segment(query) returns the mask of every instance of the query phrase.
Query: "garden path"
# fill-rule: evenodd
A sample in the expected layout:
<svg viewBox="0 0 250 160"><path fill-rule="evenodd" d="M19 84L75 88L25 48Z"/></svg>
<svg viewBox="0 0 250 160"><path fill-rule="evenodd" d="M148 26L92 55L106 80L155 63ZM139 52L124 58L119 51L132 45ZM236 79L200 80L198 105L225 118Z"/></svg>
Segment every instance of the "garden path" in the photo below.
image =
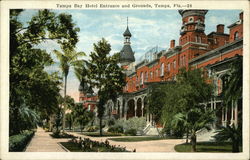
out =
<svg viewBox="0 0 250 160"><path fill-rule="evenodd" d="M175 145L180 144L185 142L185 139L167 139L165 140L155 140L149 141L131 142L120 142L109 140L110 144L118 146L119 145L122 147L126 147L127 150L132 151L136 148L136 152L175 152L174 147ZM69 132L69 134L71 134L75 136L85 138L89 138L92 140L103 142L107 139L110 138L115 138L115 137L92 137L83 135L79 133L73 132Z"/></svg>
<svg viewBox="0 0 250 160"><path fill-rule="evenodd" d="M50 136L51 132L45 132L42 128L38 128L34 136L29 144L26 149L25 152L67 152L57 143L60 142L65 142L69 140L67 139L55 139Z"/></svg>

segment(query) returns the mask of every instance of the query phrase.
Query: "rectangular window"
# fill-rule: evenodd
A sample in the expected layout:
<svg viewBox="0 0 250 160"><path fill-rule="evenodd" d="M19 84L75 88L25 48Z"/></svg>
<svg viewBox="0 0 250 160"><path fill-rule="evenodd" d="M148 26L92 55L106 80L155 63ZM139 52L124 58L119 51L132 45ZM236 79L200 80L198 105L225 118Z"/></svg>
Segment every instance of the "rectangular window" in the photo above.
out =
<svg viewBox="0 0 250 160"><path fill-rule="evenodd" d="M197 43L201 43L202 42L201 37L198 37L199 41L198 39L199 42Z"/></svg>
<svg viewBox="0 0 250 160"><path fill-rule="evenodd" d="M164 63L162 63L161 66L161 74L159 75L164 76Z"/></svg>
<svg viewBox="0 0 250 160"><path fill-rule="evenodd" d="M176 69L176 60L174 60L173 65L173 69Z"/></svg>
<svg viewBox="0 0 250 160"><path fill-rule="evenodd" d="M180 66L182 66L182 63L183 59L182 58L184 57L181 57L180 60Z"/></svg>

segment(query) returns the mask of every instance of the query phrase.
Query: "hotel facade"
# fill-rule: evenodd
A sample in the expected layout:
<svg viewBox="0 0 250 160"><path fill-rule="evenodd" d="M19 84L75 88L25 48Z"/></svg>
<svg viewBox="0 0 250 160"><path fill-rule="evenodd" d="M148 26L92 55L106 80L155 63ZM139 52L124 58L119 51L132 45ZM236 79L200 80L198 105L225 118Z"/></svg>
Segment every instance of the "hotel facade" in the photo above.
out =
<svg viewBox="0 0 250 160"><path fill-rule="evenodd" d="M216 114L217 120L216 124L224 126L227 124L237 123L238 119L238 114L242 109L242 99L232 103L232 110L223 109L223 100L221 96L225 79L230 69L230 65L235 59L243 57L243 11L239 15L238 21L228 26L229 34L225 33L225 26L221 24L216 25L216 30L206 35L205 32L205 16L208 10L180 10L178 11L182 18L182 26L180 26L180 35L178 45L175 40L170 40L170 48L159 51L157 47L153 48L144 55L144 59L140 59L139 63L135 64L135 58L130 39L132 36L128 26L123 34L124 38L124 45L120 53L120 64L125 69L126 77L126 85L123 93L117 100L117 104L113 104L113 101L108 101L107 107L110 114L117 118L123 118L128 119L132 117L145 117L147 122L148 126L155 126L155 122L153 120L153 115L147 112L147 99L151 84L163 84L169 81L173 81L175 80L180 68L202 68L212 81L215 88L214 97L208 102L204 102L206 106L218 110ZM88 86L81 84L79 88L80 95L79 100L86 107L93 111L97 102L97 98L92 91L90 91Z"/></svg>

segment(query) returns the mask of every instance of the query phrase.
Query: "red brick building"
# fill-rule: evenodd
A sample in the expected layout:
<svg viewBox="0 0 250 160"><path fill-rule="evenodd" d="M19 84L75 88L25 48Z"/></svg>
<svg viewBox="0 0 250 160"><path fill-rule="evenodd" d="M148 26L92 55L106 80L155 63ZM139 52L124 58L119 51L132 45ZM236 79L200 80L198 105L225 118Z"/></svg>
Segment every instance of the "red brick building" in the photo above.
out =
<svg viewBox="0 0 250 160"><path fill-rule="evenodd" d="M220 107L222 105L222 101L219 96L222 90L223 78L229 68L228 64L230 63L239 56L243 56L243 13L240 13L238 21L229 26L229 34L224 33L224 24L218 24L216 27L216 31L212 32L207 35L205 33L205 16L208 10L179 10L179 12L182 17L182 26L180 26L180 36L178 45L177 46L175 40L170 40L170 49L159 51L155 47L149 52L144 55L147 57L135 65L134 53L130 45L130 39L132 36L128 27L124 33L124 46L120 54L121 65L126 69L127 79L126 77L127 84L124 90L124 94L118 98L117 108L113 107L121 117L129 118L136 116L138 117L145 116L148 122L152 122L152 115L148 114L145 108L146 104L147 92L148 86L152 83L162 83L166 81L174 80L180 68L184 67L188 68L189 67L204 68L210 77L214 79L213 81L216 88L216 93L214 94L218 97L213 99L205 105L212 108ZM219 113L220 119L219 123L224 124L230 121L233 122L237 120L237 107L231 111L222 111ZM231 105L238 105L235 103Z"/></svg>
<svg viewBox="0 0 250 160"><path fill-rule="evenodd" d="M170 48L160 51L156 48L151 49L149 52L145 53L145 58L135 65L134 53L130 45L131 44L130 39L132 35L129 30L128 26L123 34L124 38L124 45L120 53L120 63L122 67L126 69L126 79L127 83L124 89L124 93L118 98L117 104L109 104L109 109L117 118L146 117L148 124L154 125L151 114L147 113L145 105L146 106L148 90L148 86L153 83L163 83L167 81L175 80L176 76L180 68L184 67L186 68L191 67L202 68L207 71L208 76L213 79L213 82L216 88L215 97L210 102L206 102L206 106L214 109L218 107L222 108L223 102L220 96L220 94L223 88L223 78L227 73L230 63L239 56L243 56L243 13L240 13L238 21L228 26L229 30L229 34L224 33L224 24L218 24L216 27L216 31L212 32L207 35L205 33L205 16L208 10L179 10L179 13L182 17L182 26L180 26L180 36L178 45L174 40L170 40ZM227 123L232 123L237 122L237 118L238 110L241 110L240 106L242 106L240 101L231 103L237 107L229 111L220 110L217 114L219 125L224 125ZM80 101L84 101L84 106L95 104L87 103L85 89L81 89L80 96ZM95 99L96 95L92 98Z"/></svg>
<svg viewBox="0 0 250 160"><path fill-rule="evenodd" d="M91 86L90 86L86 83L81 83L79 86L78 91L79 89L79 103L82 103L84 108L88 109L89 111L93 111L95 110L98 98L96 94L94 92Z"/></svg>

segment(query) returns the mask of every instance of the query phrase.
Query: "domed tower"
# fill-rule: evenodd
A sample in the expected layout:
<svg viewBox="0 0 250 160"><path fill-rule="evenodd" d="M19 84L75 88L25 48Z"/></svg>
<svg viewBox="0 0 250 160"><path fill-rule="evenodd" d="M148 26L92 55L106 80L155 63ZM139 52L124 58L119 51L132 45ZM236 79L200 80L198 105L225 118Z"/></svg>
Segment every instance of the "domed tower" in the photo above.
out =
<svg viewBox="0 0 250 160"><path fill-rule="evenodd" d="M128 18L127 20L127 27L124 33L123 32L124 40L124 45L121 51L120 52L120 57L119 61L122 67L127 69L129 64L133 62L135 62L134 52L133 51L130 44L131 44L130 41L130 37L131 39L132 35L129 30L128 23Z"/></svg>
<svg viewBox="0 0 250 160"><path fill-rule="evenodd" d="M189 56L191 59L200 55L206 52L208 47L207 37L205 33L204 34L205 28L205 16L208 11L209 10L179 10L179 12L182 17L182 26L180 32L181 37L180 37L179 41L179 45L180 45L184 48L189 48L189 49L193 48L193 50L189 52Z"/></svg>

